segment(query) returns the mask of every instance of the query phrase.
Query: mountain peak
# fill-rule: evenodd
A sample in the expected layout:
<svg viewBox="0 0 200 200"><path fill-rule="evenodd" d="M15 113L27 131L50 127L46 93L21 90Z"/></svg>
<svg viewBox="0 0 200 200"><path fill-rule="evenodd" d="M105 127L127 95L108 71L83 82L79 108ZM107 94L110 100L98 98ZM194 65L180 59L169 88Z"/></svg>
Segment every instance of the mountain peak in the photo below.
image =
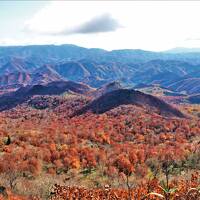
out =
<svg viewBox="0 0 200 200"><path fill-rule="evenodd" d="M139 91L136 91L132 89L120 89L105 94L94 100L83 108L76 114L82 114L88 111L91 111L95 113L103 113L121 105L132 105L141 106L148 109L154 110L160 114L169 117L179 117L181 118L186 117L179 110L173 107L162 100L158 98L151 95L145 94Z"/></svg>

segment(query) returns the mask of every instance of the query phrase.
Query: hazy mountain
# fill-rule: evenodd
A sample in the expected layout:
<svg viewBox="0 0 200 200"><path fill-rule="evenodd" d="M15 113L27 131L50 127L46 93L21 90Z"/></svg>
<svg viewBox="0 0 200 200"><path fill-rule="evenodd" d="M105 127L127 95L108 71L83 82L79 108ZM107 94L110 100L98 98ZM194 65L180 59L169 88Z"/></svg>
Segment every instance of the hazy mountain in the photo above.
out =
<svg viewBox="0 0 200 200"><path fill-rule="evenodd" d="M195 71L199 67L185 62L172 60L165 61L167 60L154 60L147 62L140 65L140 69L135 73L133 78L132 81L135 82L142 83L140 82L147 83L160 83L165 84L163 83L167 82L179 79L179 78L184 76L191 72Z"/></svg>
<svg viewBox="0 0 200 200"><path fill-rule="evenodd" d="M0 89L3 90L10 89L19 88L23 86L30 85L45 84L56 81L62 81L63 79L60 75L48 66L44 66L40 68L38 68L32 73L27 72L26 70L22 71L16 71L9 73L3 74L5 75L0 76Z"/></svg>
<svg viewBox="0 0 200 200"><path fill-rule="evenodd" d="M3 64L0 68L0 75L9 74L9 73L18 72L30 72L38 67L37 66L37 65L33 63L32 63L29 61L28 60L15 57L8 57L5 62L5 64Z"/></svg>
<svg viewBox="0 0 200 200"><path fill-rule="evenodd" d="M193 95L187 98L187 100L190 102L188 103L196 104L200 104L200 94L196 95Z"/></svg>
<svg viewBox="0 0 200 200"><path fill-rule="evenodd" d="M33 71L32 75L32 79L30 84L32 85L41 84L45 84L51 82L60 81L64 80L63 79L55 70L50 67L52 66L46 65L43 66Z"/></svg>
<svg viewBox="0 0 200 200"><path fill-rule="evenodd" d="M179 93L169 89L170 88L162 87L161 85L157 84L139 84L137 85L136 86L132 88L134 89L148 94L150 94L156 96L184 96L183 94Z"/></svg>
<svg viewBox="0 0 200 200"><path fill-rule="evenodd" d="M56 65L52 68L59 74L63 77L64 77L71 80L78 81L84 80L86 78L90 76L90 74L87 70L82 64L82 63L75 61L72 61L61 64ZM95 70L94 68L93 70Z"/></svg>
<svg viewBox="0 0 200 200"><path fill-rule="evenodd" d="M136 49L128 49L108 51L101 49L92 48L92 49L85 48L74 45L68 44L63 45L40 45L20 46L16 46L0 47L0 54L2 58L7 56L14 57L18 57L24 59L28 59L29 61L39 65L47 63L55 63L59 61L71 61L83 59L88 59L93 60L99 62L111 62L132 63L136 63L147 62L151 60L159 59L166 60L176 60L189 62L194 63L200 63L200 52L190 53L182 53L174 54L166 52L155 52L147 51Z"/></svg>
<svg viewBox="0 0 200 200"><path fill-rule="evenodd" d="M171 53L175 54L184 53L196 53L196 52L200 53L200 48L189 48L179 47L175 47L177 48L170 49L166 51L163 52L167 53Z"/></svg>
<svg viewBox="0 0 200 200"><path fill-rule="evenodd" d="M200 78L184 78L184 79L176 81L170 84L169 84L168 88L178 92L181 92L187 94L195 94L200 93Z"/></svg>
<svg viewBox="0 0 200 200"><path fill-rule="evenodd" d="M31 74L24 72L16 72L14 73L15 72L11 73L0 76L0 87L12 86L15 87L17 85L25 85L30 83L32 78L31 75Z"/></svg>
<svg viewBox="0 0 200 200"><path fill-rule="evenodd" d="M133 50L129 49L108 51L101 49L91 49L80 47L73 45L62 45L58 46L54 45L35 45L31 46L0 47L0 75L2 76L0 85L8 86L22 84L26 85L45 84L52 81L70 80L72 81L81 82L97 88L114 81L119 81L126 85L131 87L140 83L149 84L159 84L162 86L167 87L178 92L183 89L189 93L194 93L199 92L199 89L192 89L198 82L193 82L193 78L199 78L198 74L200 70L200 53L196 52L192 53L179 53L157 52L153 52L141 50ZM21 75L17 78L20 73L26 74L32 78L27 80L25 75L25 78L20 79ZM187 82L187 87L179 87L179 83L182 85Z"/></svg>

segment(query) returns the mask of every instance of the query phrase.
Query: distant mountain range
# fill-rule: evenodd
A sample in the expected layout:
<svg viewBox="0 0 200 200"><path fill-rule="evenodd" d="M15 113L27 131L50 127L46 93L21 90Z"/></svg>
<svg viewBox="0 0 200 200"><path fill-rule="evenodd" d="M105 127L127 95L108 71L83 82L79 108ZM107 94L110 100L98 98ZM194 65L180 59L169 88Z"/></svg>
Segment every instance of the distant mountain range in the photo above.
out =
<svg viewBox="0 0 200 200"><path fill-rule="evenodd" d="M80 46L68 44L62 45L40 45L18 46L0 46L0 62L5 64L10 57L15 57L24 59L30 61L30 63L40 64L49 63L55 63L59 61L72 61L76 60L87 59L99 62L111 62L134 63L138 63L145 62L158 59L165 60L177 60L181 61L190 62L200 63L200 59L199 57L200 53L199 49L177 48L162 52L156 52L148 51L137 49L126 49L107 51L103 49L78 47Z"/></svg>
<svg viewBox="0 0 200 200"><path fill-rule="evenodd" d="M132 87L139 84L160 84L160 86L179 93L194 94L200 93L200 89L199 85L200 81L200 52L196 49L174 49L164 52L155 52L140 50L133 50L129 49L108 51L101 49L91 49L80 47L73 45L62 45L58 46L54 45L35 45L33 46L20 46L0 47L0 89L1 93L9 89L16 89L28 85L47 84L53 81L72 81L84 83L92 87L97 88L114 81L121 82L123 86Z"/></svg>
<svg viewBox="0 0 200 200"><path fill-rule="evenodd" d="M180 53L199 53L200 52L200 48L187 48L181 47L178 47L165 51L165 53L177 53L175 54Z"/></svg>

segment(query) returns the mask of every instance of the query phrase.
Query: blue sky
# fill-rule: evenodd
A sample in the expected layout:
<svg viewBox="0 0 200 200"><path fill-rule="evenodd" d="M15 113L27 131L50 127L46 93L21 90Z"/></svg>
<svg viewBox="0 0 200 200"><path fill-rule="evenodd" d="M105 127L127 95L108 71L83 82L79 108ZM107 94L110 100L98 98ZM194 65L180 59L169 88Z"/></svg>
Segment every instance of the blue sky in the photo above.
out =
<svg viewBox="0 0 200 200"><path fill-rule="evenodd" d="M153 50L157 51L169 49L175 47L200 47L200 29L199 25L200 13L200 2L196 1L159 1L85 1L0 1L0 45L17 45L40 44L59 44L68 43L88 47L95 47L109 49L118 49L125 48Z"/></svg>
<svg viewBox="0 0 200 200"><path fill-rule="evenodd" d="M37 11L49 3L46 1L0 1L0 27L2 27L0 33L0 37L4 37L12 35L16 35L20 33L21 29L23 28L23 24L25 20L33 16Z"/></svg>

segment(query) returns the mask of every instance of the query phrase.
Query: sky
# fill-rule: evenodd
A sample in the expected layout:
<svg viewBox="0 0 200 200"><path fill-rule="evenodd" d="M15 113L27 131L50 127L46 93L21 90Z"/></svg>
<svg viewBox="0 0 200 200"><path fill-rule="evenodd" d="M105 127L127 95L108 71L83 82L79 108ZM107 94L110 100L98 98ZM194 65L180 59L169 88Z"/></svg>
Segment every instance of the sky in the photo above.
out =
<svg viewBox="0 0 200 200"><path fill-rule="evenodd" d="M181 47L196 48L200 47L200 27L199 23L200 17L200 1L110 1L105 1L0 1L0 46L19 45L50 44L73 44L89 48L101 48L109 50L118 49L141 49L155 51L162 51L177 47Z"/></svg>

